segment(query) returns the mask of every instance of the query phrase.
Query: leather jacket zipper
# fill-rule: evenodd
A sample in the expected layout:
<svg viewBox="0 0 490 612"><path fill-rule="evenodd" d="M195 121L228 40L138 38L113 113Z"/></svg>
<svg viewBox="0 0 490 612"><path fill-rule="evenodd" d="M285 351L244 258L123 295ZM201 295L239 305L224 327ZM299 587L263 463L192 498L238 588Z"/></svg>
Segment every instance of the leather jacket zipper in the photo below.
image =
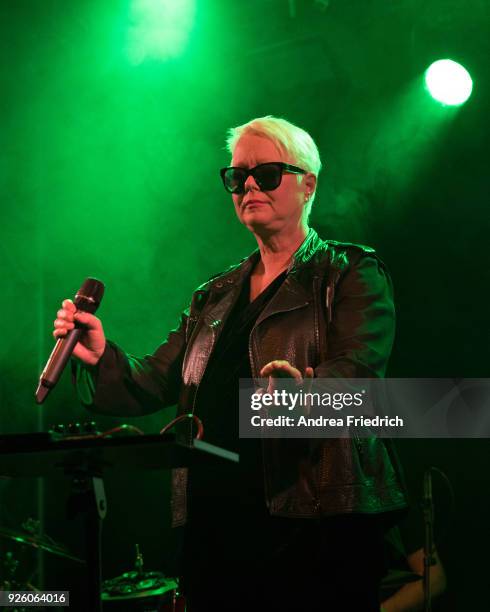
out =
<svg viewBox="0 0 490 612"><path fill-rule="evenodd" d="M196 403L201 382L204 375L205 369L202 376L201 376L194 392L192 404L191 413L190 414L194 415ZM214 349L216 342L216 326L214 320L212 324L207 324L212 330L213 338L211 351L208 357L208 361L209 363L209 358L213 349ZM189 446L192 446L193 440L192 433L193 423L191 423L190 431L189 436Z"/></svg>
<svg viewBox="0 0 490 612"><path fill-rule="evenodd" d="M340 275L338 272L328 284L326 288L325 305L325 312L320 304L320 317L325 313L324 321L325 327L324 329L325 337L319 339L320 353L320 361L327 360L327 352L325 348L327 341L329 324L332 322L332 309L335 292L335 287ZM315 511L320 513L321 507L320 493L322 484L325 480L326 476L326 459L325 454L322 453L320 468L319 481L317 484L317 497L315 500Z"/></svg>
<svg viewBox="0 0 490 612"><path fill-rule="evenodd" d="M364 452L362 440L358 434L354 432L353 437L354 443L355 445L360 458L362 459L363 453Z"/></svg>
<svg viewBox="0 0 490 612"><path fill-rule="evenodd" d="M273 313L256 322L250 333L248 345L249 351L249 358L254 382L258 377L258 373L255 365L252 348L252 337L256 329L259 325L273 314L277 314L285 312L290 312L306 306L308 302L288 309L279 311L278 313ZM265 459L264 438L261 438L263 473L264 490L267 508L270 508L271 497L268 482L269 475Z"/></svg>

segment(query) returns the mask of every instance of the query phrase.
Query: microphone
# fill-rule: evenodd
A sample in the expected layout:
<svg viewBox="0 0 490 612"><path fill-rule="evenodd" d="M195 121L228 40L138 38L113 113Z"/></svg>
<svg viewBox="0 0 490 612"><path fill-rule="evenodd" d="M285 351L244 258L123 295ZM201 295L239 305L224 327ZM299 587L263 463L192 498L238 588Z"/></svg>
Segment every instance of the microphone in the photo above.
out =
<svg viewBox="0 0 490 612"><path fill-rule="evenodd" d="M42 404L49 393L56 385L84 329L75 322L75 328L69 331L65 337L58 339L52 352L40 377L38 387L35 394L35 399L38 404ZM91 314L95 313L102 299L104 292L104 284L99 280L92 278L87 278L75 296L74 303L77 309Z"/></svg>

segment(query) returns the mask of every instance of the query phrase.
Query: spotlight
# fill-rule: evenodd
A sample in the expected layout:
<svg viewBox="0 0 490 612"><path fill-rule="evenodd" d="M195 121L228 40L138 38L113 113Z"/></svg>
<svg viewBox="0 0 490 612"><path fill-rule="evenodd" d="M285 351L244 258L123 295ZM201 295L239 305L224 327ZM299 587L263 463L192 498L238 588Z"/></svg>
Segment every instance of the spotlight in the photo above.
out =
<svg viewBox="0 0 490 612"><path fill-rule="evenodd" d="M440 103L450 106L459 106L466 102L471 95L473 84L472 80L468 72L461 64L449 59L442 59L431 64L425 73L425 84L431 96Z"/></svg>

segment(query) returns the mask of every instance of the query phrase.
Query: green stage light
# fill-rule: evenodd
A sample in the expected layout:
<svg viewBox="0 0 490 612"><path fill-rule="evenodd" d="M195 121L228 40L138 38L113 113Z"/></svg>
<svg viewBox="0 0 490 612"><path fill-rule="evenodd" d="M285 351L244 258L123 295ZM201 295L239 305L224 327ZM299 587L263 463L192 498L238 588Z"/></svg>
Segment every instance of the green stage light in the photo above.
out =
<svg viewBox="0 0 490 612"><path fill-rule="evenodd" d="M431 96L436 100L445 105L452 106L456 106L461 105L467 101L471 94L473 86L472 80L467 70L460 64L449 59L444 59L432 63L425 73L425 84Z"/></svg>
<svg viewBox="0 0 490 612"><path fill-rule="evenodd" d="M182 54L186 46L194 24L196 8L196 0L132 0L129 29L129 46L128 51L130 59L134 64L139 64L147 59L164 60L175 58Z"/></svg>

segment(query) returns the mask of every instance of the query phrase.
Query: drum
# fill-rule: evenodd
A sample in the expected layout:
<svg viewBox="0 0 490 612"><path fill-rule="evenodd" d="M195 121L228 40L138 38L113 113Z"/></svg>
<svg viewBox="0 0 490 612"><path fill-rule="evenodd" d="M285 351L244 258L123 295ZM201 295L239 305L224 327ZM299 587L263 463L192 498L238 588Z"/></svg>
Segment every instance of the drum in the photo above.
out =
<svg viewBox="0 0 490 612"><path fill-rule="evenodd" d="M185 601L178 591L178 581L172 578L168 578L159 572L143 572L131 571L111 580L103 581L101 597L104 612L122 612L130 610L136 612L185 612Z"/></svg>

